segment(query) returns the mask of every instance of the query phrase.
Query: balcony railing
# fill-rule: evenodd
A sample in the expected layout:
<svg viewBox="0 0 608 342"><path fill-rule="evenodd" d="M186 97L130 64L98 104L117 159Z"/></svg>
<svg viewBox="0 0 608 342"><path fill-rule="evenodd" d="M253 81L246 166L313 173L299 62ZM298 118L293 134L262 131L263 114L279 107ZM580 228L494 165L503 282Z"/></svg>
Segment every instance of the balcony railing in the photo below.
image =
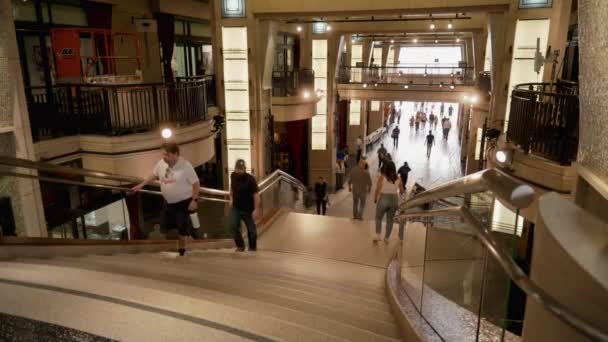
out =
<svg viewBox="0 0 608 342"><path fill-rule="evenodd" d="M342 66L339 71L338 82L344 84L352 83L375 84L432 85L444 84L447 88L451 85L474 85L474 67L468 67L430 64L432 65L403 65L383 67L373 66L359 67L361 66Z"/></svg>
<svg viewBox="0 0 608 342"><path fill-rule="evenodd" d="M532 153L564 165L568 164L576 159L578 144L578 133L579 111L578 89L577 84L563 81L558 83L530 83L517 85L512 91L510 113L507 136L508 140L520 146L525 153Z"/></svg>
<svg viewBox="0 0 608 342"><path fill-rule="evenodd" d="M121 135L157 129L163 123L170 123L174 125L184 125L207 119L208 107L215 103L214 80L208 78L197 80L180 80L173 84L98 85L75 85L69 84L52 86L52 96L48 96L45 87L26 88L33 140L36 141L63 136L81 134Z"/></svg>
<svg viewBox="0 0 608 342"><path fill-rule="evenodd" d="M304 89L309 89L310 91L314 91L313 87L314 85L314 71L310 69L298 69L291 71L273 71L272 82L273 92L273 96L278 97L296 96Z"/></svg>

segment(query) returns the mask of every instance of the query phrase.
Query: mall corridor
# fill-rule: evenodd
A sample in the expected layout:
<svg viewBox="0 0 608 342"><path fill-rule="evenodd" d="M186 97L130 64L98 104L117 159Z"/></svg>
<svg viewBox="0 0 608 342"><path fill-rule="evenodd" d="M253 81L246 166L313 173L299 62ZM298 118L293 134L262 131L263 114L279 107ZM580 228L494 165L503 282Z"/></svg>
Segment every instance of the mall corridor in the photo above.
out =
<svg viewBox="0 0 608 342"><path fill-rule="evenodd" d="M452 125L447 141L442 138L441 122L439 122L432 131L435 136L435 145L432 150L431 158L427 160L425 140L431 125L427 122L417 133L414 128L410 128L409 121L410 117L416 114L415 102L401 102L401 119L399 125L401 132L399 138L399 148L394 148L390 133L397 125L397 121L390 127L389 131L382 140L373 145L372 149L367 151L366 155L373 184L372 192L367 198L365 210L363 216L363 221L373 221L375 216L375 206L373 200L373 195L375 188L375 184L379 175L377 151L382 143L392 157L397 169L407 161L411 170L408 177L407 192L409 193L414 183L418 183L427 189L450 180L462 177L461 147L458 135L458 104L444 103L445 109L444 116L450 118ZM352 218L352 195L348 190L348 175L343 189L330 196L330 205L327 210L327 215ZM428 102L424 105L428 110L427 117L432 112L438 116L441 103L437 102ZM448 108L451 104L454 109L452 116L448 117ZM392 234L396 236L395 230Z"/></svg>

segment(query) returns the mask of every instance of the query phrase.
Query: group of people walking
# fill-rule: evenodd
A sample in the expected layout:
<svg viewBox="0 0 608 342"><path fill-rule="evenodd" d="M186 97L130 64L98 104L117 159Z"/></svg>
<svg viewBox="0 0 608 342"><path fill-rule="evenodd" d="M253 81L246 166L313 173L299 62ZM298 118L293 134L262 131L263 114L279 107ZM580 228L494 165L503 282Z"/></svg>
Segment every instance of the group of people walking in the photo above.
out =
<svg viewBox="0 0 608 342"><path fill-rule="evenodd" d="M157 163L150 174L142 182L131 189L134 193L140 191L148 184L157 179L160 183L161 191L165 203L161 221L164 230L177 229L178 233L178 252L180 256L185 256L188 238L194 234L193 220L198 223L198 217L197 213L200 189L200 181L191 163L180 156L180 150L178 145L174 143L166 143L161 146L162 158ZM244 222L247 229L248 242L250 251L257 251L257 229L255 221L261 215L261 198L256 179L248 173L245 161L239 158L235 163L234 170L230 177L230 194L229 198L230 210L227 223L233 234L237 252L245 252L245 243L241 231L241 222Z"/></svg>

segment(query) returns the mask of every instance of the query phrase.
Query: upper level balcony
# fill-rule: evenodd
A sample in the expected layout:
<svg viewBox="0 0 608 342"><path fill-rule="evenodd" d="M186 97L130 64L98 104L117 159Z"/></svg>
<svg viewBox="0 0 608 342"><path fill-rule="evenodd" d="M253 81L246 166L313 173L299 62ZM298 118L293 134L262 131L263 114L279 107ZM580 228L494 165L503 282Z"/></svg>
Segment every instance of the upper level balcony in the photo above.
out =
<svg viewBox="0 0 608 342"><path fill-rule="evenodd" d="M273 96L272 103L272 110L275 121L281 122L303 120L311 118L316 114L315 105L319 99L319 97L314 88L314 70L301 68L288 71L273 71L272 76L272 92Z"/></svg>
<svg viewBox="0 0 608 342"><path fill-rule="evenodd" d="M344 98L350 98L384 100L403 100L416 101L433 100L435 96L438 101L453 99L456 103L463 95L471 92L475 83L473 67L454 65L443 65L435 63L427 65L401 65L385 67L373 66L342 66L339 71L337 80L340 96Z"/></svg>
<svg viewBox="0 0 608 342"><path fill-rule="evenodd" d="M115 85L87 84L57 84L49 90L44 87L31 87L26 89L26 94L31 123L33 140L38 141L72 135L87 134L113 136L156 130L162 125L177 126L188 125L208 119L208 108L215 105L215 83L212 77L200 77L196 78L178 78L175 83L169 84L160 83Z"/></svg>
<svg viewBox="0 0 608 342"><path fill-rule="evenodd" d="M531 153L566 166L576 159L578 148L578 137L579 109L578 88L577 84L563 81L558 83L530 83L517 85L512 92L511 99L510 115L508 123L507 139L521 148L525 154Z"/></svg>

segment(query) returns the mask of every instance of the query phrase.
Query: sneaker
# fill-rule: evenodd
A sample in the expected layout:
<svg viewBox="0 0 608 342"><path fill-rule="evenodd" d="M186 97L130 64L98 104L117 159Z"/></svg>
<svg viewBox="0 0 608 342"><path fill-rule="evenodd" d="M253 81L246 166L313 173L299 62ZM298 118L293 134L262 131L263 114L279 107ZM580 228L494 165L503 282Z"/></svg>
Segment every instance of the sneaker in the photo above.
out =
<svg viewBox="0 0 608 342"><path fill-rule="evenodd" d="M243 247L238 247L234 250L237 252L244 252L245 250L245 248Z"/></svg>
<svg viewBox="0 0 608 342"><path fill-rule="evenodd" d="M179 247L178 252L180 256L184 256L186 251L184 248L180 248Z"/></svg>

